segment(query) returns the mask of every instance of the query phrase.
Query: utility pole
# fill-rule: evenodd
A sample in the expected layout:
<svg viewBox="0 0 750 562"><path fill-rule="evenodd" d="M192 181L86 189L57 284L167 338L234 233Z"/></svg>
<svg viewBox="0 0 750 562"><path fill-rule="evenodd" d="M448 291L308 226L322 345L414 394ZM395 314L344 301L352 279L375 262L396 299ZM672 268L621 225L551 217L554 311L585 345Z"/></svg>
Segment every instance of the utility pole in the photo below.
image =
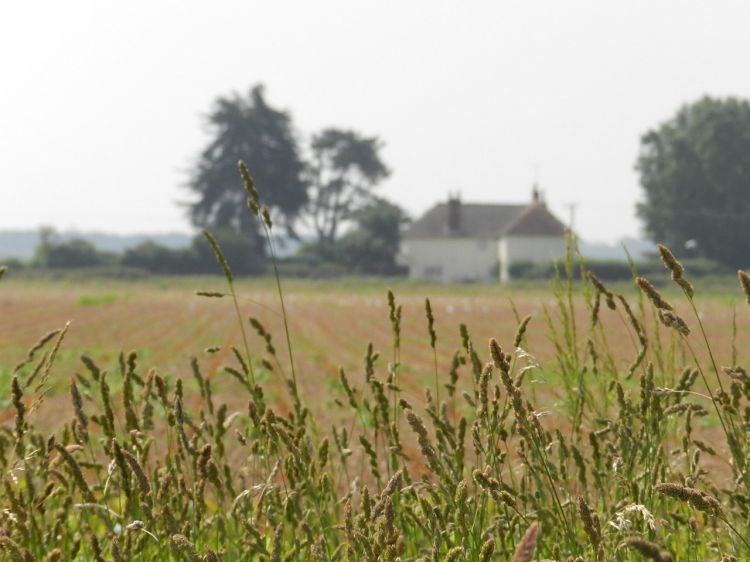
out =
<svg viewBox="0 0 750 562"><path fill-rule="evenodd" d="M568 227L571 232L573 231L575 220L575 216L576 210L579 205L579 202L573 202L563 205L568 209L569 215L569 223Z"/></svg>

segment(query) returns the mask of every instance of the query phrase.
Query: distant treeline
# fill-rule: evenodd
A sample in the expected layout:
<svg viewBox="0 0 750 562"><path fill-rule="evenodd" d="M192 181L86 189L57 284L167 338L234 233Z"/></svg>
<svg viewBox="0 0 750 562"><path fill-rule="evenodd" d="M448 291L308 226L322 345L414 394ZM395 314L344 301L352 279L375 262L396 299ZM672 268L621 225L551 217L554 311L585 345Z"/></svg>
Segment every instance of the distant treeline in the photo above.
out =
<svg viewBox="0 0 750 562"><path fill-rule="evenodd" d="M99 250L94 244L83 239L56 240L53 233L44 232L33 258L25 264L16 264L32 270L66 271L75 270L95 270L115 275L121 274L130 276L139 274L182 275L211 274L216 273L216 260L210 247L202 235L194 236L189 246L184 248L172 248L150 241L145 241L120 253ZM253 240L231 232L218 232L214 234L236 275L257 275L264 273L266 260L263 251L253 247Z"/></svg>
<svg viewBox="0 0 750 562"><path fill-rule="evenodd" d="M82 238L60 239L52 229L43 229L40 234L40 241L31 259L27 261L10 260L11 271L21 269L33 272L54 272L85 271L100 275L130 277L149 274L164 275L199 275L216 273L216 261L213 251L202 234L195 235L187 248L173 248L151 241L145 241L121 252L102 251L93 243ZM358 226L334 243L322 247L319 243L298 245L295 255L286 255L277 261L286 275L298 277L330 277L354 274L395 276L405 274L406 270L395 264L395 256L399 245L398 225L371 219L383 219L382 207L369 213L370 220L361 219ZM244 276L261 275L267 272L270 265L270 253L263 240L227 230L214 230L213 234L236 275ZM398 222L399 218L385 213L386 217Z"/></svg>
<svg viewBox="0 0 750 562"><path fill-rule="evenodd" d="M173 248L151 241L145 241L121 252L103 251L90 241L79 238L61 239L50 228L40 231L40 241L31 260L24 262L17 260L6 260L11 270L25 270L33 272L85 272L100 276L121 277L135 277L147 275L211 275L217 273L214 253L202 234L195 235L187 247ZM397 223L399 216L372 212L367 220L360 219L360 225L333 244L322 246L318 243L296 244L294 255L284 250L278 264L284 275L290 277L326 278L349 275L402 276L408 271L395 263L395 256L399 242ZM225 230L217 230L213 234L231 265L233 273L240 276L262 275L269 272L269 248L257 246L263 243L260 239ZM630 280L632 276L631 266L624 261L586 259L586 267L604 281ZM536 263L521 263L510 266L511 278L517 281L526 281L550 279L554 277L556 265L552 262ZM719 276L733 273L731 269L716 262L700 258L687 258L682 261L693 277ZM656 277L664 271L658 259L645 256L636 265L639 274Z"/></svg>

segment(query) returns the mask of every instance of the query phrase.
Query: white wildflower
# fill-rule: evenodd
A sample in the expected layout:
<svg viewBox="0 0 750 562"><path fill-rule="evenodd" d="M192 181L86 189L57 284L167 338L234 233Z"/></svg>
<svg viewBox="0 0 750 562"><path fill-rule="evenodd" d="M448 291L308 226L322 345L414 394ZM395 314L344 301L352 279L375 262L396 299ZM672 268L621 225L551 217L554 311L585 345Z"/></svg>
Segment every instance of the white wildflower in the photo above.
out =
<svg viewBox="0 0 750 562"><path fill-rule="evenodd" d="M640 513L644 521L652 531L658 531L658 525L654 517L643 504L630 504L615 514L612 520L610 520L607 524L619 531L628 532L632 527L632 522L625 516L632 513Z"/></svg>

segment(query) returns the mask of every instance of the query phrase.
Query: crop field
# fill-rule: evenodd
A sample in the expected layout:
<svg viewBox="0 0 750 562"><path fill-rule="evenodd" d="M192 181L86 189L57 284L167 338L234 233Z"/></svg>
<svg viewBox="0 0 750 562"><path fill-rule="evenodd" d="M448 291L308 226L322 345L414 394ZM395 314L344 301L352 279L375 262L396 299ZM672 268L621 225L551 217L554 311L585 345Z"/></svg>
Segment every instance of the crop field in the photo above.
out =
<svg viewBox="0 0 750 562"><path fill-rule="evenodd" d="M0 548L14 560L483 560L562 560L742 560L750 556L745 430L750 381L741 365L750 341L750 311L740 286L700 290L693 300L669 283L666 270L656 297L630 283L606 288L594 279L519 287L453 286L356 280L283 282L284 311L273 279L236 280L237 308L223 277L161 278L134 281L23 279L7 276L0 284L0 426L0 446L6 499L0 502ZM46 339L27 357L42 335L62 329Z"/></svg>
<svg viewBox="0 0 750 562"><path fill-rule="evenodd" d="M55 391L40 415L59 420L59 407L72 415L65 390L72 375L82 370L81 355L90 356L101 368L116 371L119 353L137 352L141 368L154 368L166 375L192 379L190 361L195 355L224 397L231 402L233 381L221 368L233 362L232 346L241 347L242 336L231 300L197 296L197 290L222 291L223 277L191 279L165 278L141 281L6 281L0 294L0 310L7 321L0 325L0 378L7 387L11 370L41 336L70 322L50 383ZM290 282L285 284L290 329L299 370L299 387L314 404L329 401L341 367L354 379L363 377L364 356L369 341L382 355L385 369L393 346L386 294L391 288L403 307L400 364L403 390L409 400L421 402L424 386L432 383L436 362L429 344L425 314L425 298L429 296L434 311L438 373L448 373L454 353L462 347L459 326L464 323L475 342L486 342L492 337L510 343L522 317L531 316L526 348L546 369L535 378L537 392L554 394L556 352L545 316L545 306L554 318L556 305L545 283L533 287L507 288L488 286L447 286L398 282ZM247 320L257 318L278 339L283 332L275 288L269 280L239 282L237 289L242 316ZM731 363L733 308L740 296L715 293L701 302L700 312L715 345L715 352L727 364ZM612 345L613 359L624 369L638 349L621 315L604 312L601 317ZM246 328L251 352L262 356L265 344L247 322ZM576 307L576 323L585 330L590 315L583 305ZM750 330L740 330L735 337L737 347L750 345ZM264 383L278 392L277 382L270 378ZM275 347L282 347L283 339L276 340ZM634 296L632 287L622 288Z"/></svg>
<svg viewBox="0 0 750 562"><path fill-rule="evenodd" d="M80 368L79 355L86 354L106 366L115 366L119 352L137 351L142 362L173 375L189 367L190 357L197 354L210 372L219 368L231 355L230 347L240 345L241 335L231 300L206 298L196 295L197 291L223 291L223 277L163 278L140 281L93 280L82 282L43 280L5 280L0 297L0 311L4 320L0 326L0 365L15 365L44 333L71 323L55 369L64 372ZM301 386L310 383L309 391L317 390L325 379L336 378L339 366L353 372L362 369L364 352L369 341L380 351L391 350L392 339L386 294L390 288L403 308L402 367L412 375L420 393L422 378L431 377L435 366L427 335L424 303L427 296L431 299L438 336L438 367L441 372L449 368L452 355L460 346L459 324L465 324L476 341L512 340L521 317L531 316L528 347L543 364L556 356L544 314L545 307L555 316L555 301L545 282L530 287L452 286L395 282L306 282L294 280L284 283L292 337L301 363ZM698 301L699 311L719 356L731 359L733 308L742 305L741 295L724 290L711 292ZM237 289L243 319L257 318L273 333L280 335L281 321L275 287L269 280L239 281ZM612 350L619 363L631 361L635 348L620 314L601 314L610 339L617 343ZM582 306L577 306L576 322L585 329L591 313ZM247 324L248 337L254 350L260 353L263 342ZM750 330L741 330L735 335L739 346L750 344ZM744 309L739 307L737 321L741 323L750 317ZM620 288L631 298L637 293L629 284ZM204 352L210 347L222 347L214 353Z"/></svg>

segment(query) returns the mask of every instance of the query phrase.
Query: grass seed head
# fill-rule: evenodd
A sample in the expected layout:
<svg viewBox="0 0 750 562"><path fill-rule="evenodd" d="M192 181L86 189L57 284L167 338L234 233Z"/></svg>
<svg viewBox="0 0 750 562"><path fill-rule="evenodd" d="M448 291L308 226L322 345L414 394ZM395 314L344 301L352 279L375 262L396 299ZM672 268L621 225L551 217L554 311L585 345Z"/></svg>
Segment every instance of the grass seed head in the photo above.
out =
<svg viewBox="0 0 750 562"><path fill-rule="evenodd" d="M514 339L514 348L518 348L520 347L524 337L527 330L528 325L532 318L529 314L528 316L524 317L518 327Z"/></svg>
<svg viewBox="0 0 750 562"><path fill-rule="evenodd" d="M79 464L70 452L64 447L58 443L54 447L66 463L70 471L86 502L91 503L96 503L96 500L84 477Z"/></svg>
<svg viewBox="0 0 750 562"><path fill-rule="evenodd" d="M70 386L70 392L75 414L79 424L79 426L85 430L88 425L88 419L86 415L83 411L83 402L77 386L75 380L72 380Z"/></svg>
<svg viewBox="0 0 750 562"><path fill-rule="evenodd" d="M659 318L663 325L674 329L684 336L688 336L690 333L690 329L682 318L673 311L662 309L661 308L657 310Z"/></svg>
<svg viewBox="0 0 750 562"><path fill-rule="evenodd" d="M259 215L260 205L260 201L259 194L254 185L254 182L247 166L242 160L238 160L238 167L241 178L243 182L243 186L248 195L247 204L250 211L255 215Z"/></svg>
<svg viewBox="0 0 750 562"><path fill-rule="evenodd" d="M646 279L642 277L636 277L635 282L637 285L657 309L661 309L671 311L675 309L666 301L663 298L654 286Z"/></svg>
<svg viewBox="0 0 750 562"><path fill-rule="evenodd" d="M281 562L281 543L283 532L283 528L280 524L275 527L273 538L271 553L270 562Z"/></svg>
<svg viewBox="0 0 750 562"><path fill-rule="evenodd" d="M597 292L597 297L604 294L607 306L612 310L616 310L616 304L614 298L614 294L608 290L602 282L598 278L593 272L589 271L588 270L587 275Z"/></svg>
<svg viewBox="0 0 750 562"><path fill-rule="evenodd" d="M517 545L511 562L531 562L533 555L538 535L539 528L537 523L533 523L526 531Z"/></svg>
<svg viewBox="0 0 750 562"><path fill-rule="evenodd" d="M748 304L750 304L750 276L742 270L738 270L737 274L739 279L740 285L746 297Z"/></svg>
<svg viewBox="0 0 750 562"><path fill-rule="evenodd" d="M480 562L490 562L495 549L495 541L492 537L483 543L480 553Z"/></svg>
<svg viewBox="0 0 750 562"><path fill-rule="evenodd" d="M456 562L461 559L462 559L465 553L463 547L458 546L450 549L444 558L444 562Z"/></svg>
<svg viewBox="0 0 750 562"><path fill-rule="evenodd" d="M667 269L671 271L673 280L676 280L684 276L684 268L667 247L661 244L657 244L657 247L661 260Z"/></svg>
<svg viewBox="0 0 750 562"><path fill-rule="evenodd" d="M505 360L505 356L499 344L496 339L492 338L489 343L490 354L492 359L494 363L496 368L501 368Z"/></svg>
<svg viewBox="0 0 750 562"><path fill-rule="evenodd" d="M652 560L655 562L673 562L673 559L670 553L664 550L657 544L646 540L640 537L630 537L623 541L622 546L634 550L647 559Z"/></svg>
<svg viewBox="0 0 750 562"><path fill-rule="evenodd" d="M684 277L679 278L674 280L683 290L691 300L694 296L694 288L690 282Z"/></svg>
<svg viewBox="0 0 750 562"><path fill-rule="evenodd" d="M654 490L661 494L687 503L696 509L710 515L719 516L723 514L723 508L721 504L717 499L694 488L674 483L659 483L654 486Z"/></svg>
<svg viewBox="0 0 750 562"><path fill-rule="evenodd" d="M428 323L428 332L430 339L430 347L435 348L437 336L434 327L434 317L431 305L430 299L426 297L425 302L425 310L426 316Z"/></svg>
<svg viewBox="0 0 750 562"><path fill-rule="evenodd" d="M601 532L597 516L591 509L583 496L579 496L578 500L579 512L583 525L585 531L594 549L596 549L601 541Z"/></svg>
<svg viewBox="0 0 750 562"><path fill-rule="evenodd" d="M23 393L17 376L14 375L12 379L11 388L11 399L16 412L15 419L15 427L16 437L20 445L20 441L24 434L25 422L25 415L26 409L23 400Z"/></svg>
<svg viewBox="0 0 750 562"><path fill-rule="evenodd" d="M199 557L194 544L183 534L173 534L170 538L171 545L174 551L191 562L201 562L201 558Z"/></svg>
<svg viewBox="0 0 750 562"><path fill-rule="evenodd" d="M131 470L135 476L142 495L149 495L151 492L151 486L148 478L143 468L135 456L125 449L122 449L122 454L129 465Z"/></svg>
<svg viewBox="0 0 750 562"><path fill-rule="evenodd" d="M207 230L203 230L203 234L213 251L216 259L223 272L225 277L229 283L233 283L233 276L226 259L218 243L211 233Z"/></svg>
<svg viewBox="0 0 750 562"><path fill-rule="evenodd" d="M260 209L260 215L267 229L271 230L273 225L271 217L269 208L263 204Z"/></svg>

